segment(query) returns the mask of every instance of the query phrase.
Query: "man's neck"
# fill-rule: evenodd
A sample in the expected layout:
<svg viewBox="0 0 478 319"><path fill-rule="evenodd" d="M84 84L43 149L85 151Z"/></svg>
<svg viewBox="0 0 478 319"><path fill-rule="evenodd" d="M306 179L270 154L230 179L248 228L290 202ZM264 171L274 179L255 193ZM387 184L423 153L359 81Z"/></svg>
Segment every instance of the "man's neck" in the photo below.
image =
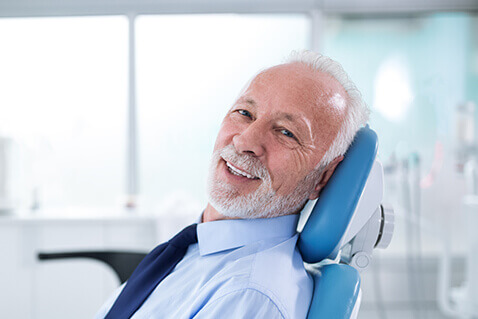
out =
<svg viewBox="0 0 478 319"><path fill-rule="evenodd" d="M208 202L207 207L206 207L202 216L202 222L208 222L218 220L232 219L229 217L225 216L221 214L209 203Z"/></svg>

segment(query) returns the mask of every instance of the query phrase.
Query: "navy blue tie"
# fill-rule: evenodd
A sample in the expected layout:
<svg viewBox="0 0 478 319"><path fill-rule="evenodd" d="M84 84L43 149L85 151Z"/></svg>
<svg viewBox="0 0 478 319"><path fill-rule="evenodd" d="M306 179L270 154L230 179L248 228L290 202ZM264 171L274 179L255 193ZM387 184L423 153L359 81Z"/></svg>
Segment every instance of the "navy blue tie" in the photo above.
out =
<svg viewBox="0 0 478 319"><path fill-rule="evenodd" d="M190 244L197 242L197 224L192 224L184 229L169 241L158 246L147 255L141 262L128 280L125 286L105 318L111 319L130 318L139 308L156 287L174 268L184 256Z"/></svg>

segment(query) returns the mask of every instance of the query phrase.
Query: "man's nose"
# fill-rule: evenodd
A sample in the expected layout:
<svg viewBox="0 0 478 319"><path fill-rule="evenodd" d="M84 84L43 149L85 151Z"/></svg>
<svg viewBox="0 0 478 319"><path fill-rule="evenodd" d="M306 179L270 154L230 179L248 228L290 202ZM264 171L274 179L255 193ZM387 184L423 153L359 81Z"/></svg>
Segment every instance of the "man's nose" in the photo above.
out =
<svg viewBox="0 0 478 319"><path fill-rule="evenodd" d="M259 123L256 122L251 124L244 130L240 132L233 137L233 143L235 148L238 153L243 154L247 154L259 157L264 154L264 143L266 136L265 130L261 127Z"/></svg>

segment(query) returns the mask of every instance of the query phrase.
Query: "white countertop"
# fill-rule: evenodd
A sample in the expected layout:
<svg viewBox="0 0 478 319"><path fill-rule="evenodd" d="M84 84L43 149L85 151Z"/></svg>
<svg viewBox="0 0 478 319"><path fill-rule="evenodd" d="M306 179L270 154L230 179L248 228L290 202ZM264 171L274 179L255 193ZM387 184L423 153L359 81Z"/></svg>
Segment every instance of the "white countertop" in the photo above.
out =
<svg viewBox="0 0 478 319"><path fill-rule="evenodd" d="M40 223L45 222L49 223L54 222L118 222L139 223L156 221L161 218L160 216L134 209L106 208L63 208L59 209L37 210L34 211L26 210L19 210L7 213L0 214L0 224L13 223Z"/></svg>

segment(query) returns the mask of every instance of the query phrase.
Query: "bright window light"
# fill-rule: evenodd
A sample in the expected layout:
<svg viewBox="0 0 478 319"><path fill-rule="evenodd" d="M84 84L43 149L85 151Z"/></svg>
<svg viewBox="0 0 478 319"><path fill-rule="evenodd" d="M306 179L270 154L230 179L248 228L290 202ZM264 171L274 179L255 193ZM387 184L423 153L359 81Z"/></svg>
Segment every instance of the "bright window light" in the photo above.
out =
<svg viewBox="0 0 478 319"><path fill-rule="evenodd" d="M66 18L38 18L0 19L0 38L2 42L0 52L0 137L14 141L9 151L14 163L9 173L10 195L18 207L27 208L34 206L42 208L92 207L115 206L124 192L127 95L127 54L128 30L127 19L122 17L72 17Z"/></svg>
<svg viewBox="0 0 478 319"><path fill-rule="evenodd" d="M385 60L379 68L375 80L375 94L373 108L379 112L387 119L394 122L399 122L403 120L409 108L413 98L407 67L399 58L390 58Z"/></svg>

